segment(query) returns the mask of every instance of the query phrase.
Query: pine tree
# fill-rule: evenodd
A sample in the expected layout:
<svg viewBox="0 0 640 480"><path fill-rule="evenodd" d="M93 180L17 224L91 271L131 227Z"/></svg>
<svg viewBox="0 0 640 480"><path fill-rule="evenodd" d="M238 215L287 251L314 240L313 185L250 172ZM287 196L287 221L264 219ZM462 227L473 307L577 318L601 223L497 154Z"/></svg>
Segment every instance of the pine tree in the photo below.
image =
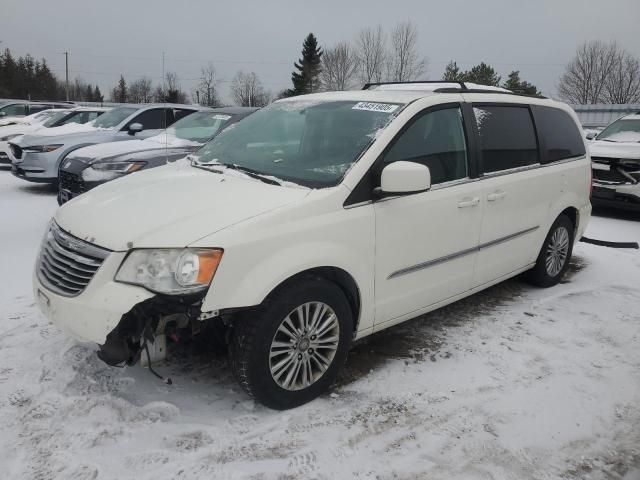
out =
<svg viewBox="0 0 640 480"><path fill-rule="evenodd" d="M494 86L499 86L501 78L492 67L483 62L475 66L470 70L464 73L464 81L476 83L481 85Z"/></svg>
<svg viewBox="0 0 640 480"><path fill-rule="evenodd" d="M127 99L127 84L122 74L117 84L114 88L112 92L112 101L120 103L126 103Z"/></svg>
<svg viewBox="0 0 640 480"><path fill-rule="evenodd" d="M537 88L536 86L526 81L520 79L520 71L512 71L508 76L507 81L503 85L503 87L516 93L535 96L540 96L541 92Z"/></svg>
<svg viewBox="0 0 640 480"><path fill-rule="evenodd" d="M464 74L460 70L456 62L450 61L447 65L444 72L443 77L443 81L464 81Z"/></svg>
<svg viewBox="0 0 640 480"><path fill-rule="evenodd" d="M293 87L287 91L287 96L292 96L310 93L319 91L321 84L320 79L322 50L318 45L317 39L311 32L303 41L302 58L297 62L293 64L296 69L291 76Z"/></svg>
<svg viewBox="0 0 640 480"><path fill-rule="evenodd" d="M103 96L98 86L99 85L96 85L92 97L94 102L98 102L102 103L104 100Z"/></svg>

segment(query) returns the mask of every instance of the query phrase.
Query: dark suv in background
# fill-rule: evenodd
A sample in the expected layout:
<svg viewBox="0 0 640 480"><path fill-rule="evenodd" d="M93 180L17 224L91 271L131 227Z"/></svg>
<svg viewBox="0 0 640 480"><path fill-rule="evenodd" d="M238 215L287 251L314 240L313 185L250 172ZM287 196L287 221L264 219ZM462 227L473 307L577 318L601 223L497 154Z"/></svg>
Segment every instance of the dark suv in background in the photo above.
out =
<svg viewBox="0 0 640 480"><path fill-rule="evenodd" d="M95 145L79 149L71 153L60 166L58 181L59 189L57 202L61 205L74 197L99 185L135 172L163 165L177 160L196 151L225 128L239 121L258 109L250 107L223 107L214 109L204 108L178 121L158 135L142 140L134 140Z"/></svg>

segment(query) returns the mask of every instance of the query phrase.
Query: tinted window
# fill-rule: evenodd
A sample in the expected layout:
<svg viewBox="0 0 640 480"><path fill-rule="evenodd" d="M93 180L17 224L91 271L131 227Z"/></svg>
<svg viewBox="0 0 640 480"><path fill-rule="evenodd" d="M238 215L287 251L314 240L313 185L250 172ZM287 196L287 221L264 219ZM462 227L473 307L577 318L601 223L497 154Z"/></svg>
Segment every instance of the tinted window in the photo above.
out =
<svg viewBox="0 0 640 480"><path fill-rule="evenodd" d="M467 156L464 131L461 112L459 108L450 108L422 114L402 133L385 155L384 164L402 160L420 163L429 167L433 184L441 183L467 177Z"/></svg>
<svg viewBox="0 0 640 480"><path fill-rule="evenodd" d="M39 112L52 108L52 106L50 105L30 105L29 110L29 111L32 115L34 113Z"/></svg>
<svg viewBox="0 0 640 480"><path fill-rule="evenodd" d="M529 109L525 107L497 106L489 106L477 105L473 108L479 132L482 155L482 168L484 173L489 173L521 167L538 163L539 157L535 132Z"/></svg>
<svg viewBox="0 0 640 480"><path fill-rule="evenodd" d="M534 109L534 114L539 134L544 138L546 153L543 157L543 163L547 163L569 158L581 156L585 154L585 146L580 131L569 114L560 109L536 106Z"/></svg>
<svg viewBox="0 0 640 480"><path fill-rule="evenodd" d="M144 130L155 129L165 129L167 121L166 116L165 109L160 108L154 109L147 110L138 115L132 120L128 123L127 127L134 123L138 123L142 124Z"/></svg>
<svg viewBox="0 0 640 480"><path fill-rule="evenodd" d="M181 109L174 109L173 112L173 116L174 120L173 121L175 122L195 112L193 110Z"/></svg>
<svg viewBox="0 0 640 480"><path fill-rule="evenodd" d="M4 107L0 108L0 111L6 115L7 116L14 116L26 115L26 106L23 104L14 104L12 105L8 105Z"/></svg>

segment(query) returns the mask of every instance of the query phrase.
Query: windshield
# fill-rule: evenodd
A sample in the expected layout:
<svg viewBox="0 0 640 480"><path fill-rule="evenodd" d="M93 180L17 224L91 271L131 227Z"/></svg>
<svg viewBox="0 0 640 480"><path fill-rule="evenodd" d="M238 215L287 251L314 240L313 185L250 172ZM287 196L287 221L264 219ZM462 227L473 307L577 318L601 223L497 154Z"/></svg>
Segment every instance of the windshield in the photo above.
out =
<svg viewBox="0 0 640 480"><path fill-rule="evenodd" d="M197 112L183 118L174 124L167 130L169 134L181 139L199 143L205 143L229 123L233 116L229 114L210 112Z"/></svg>
<svg viewBox="0 0 640 480"><path fill-rule="evenodd" d="M620 119L611 124L597 136L597 140L606 140L616 142L640 142L640 119Z"/></svg>
<svg viewBox="0 0 640 480"><path fill-rule="evenodd" d="M195 164L230 164L249 169L256 173L271 176L313 188L333 186L340 182L345 173L375 138L377 132L388 124L392 116L399 111L398 104L347 101L322 101L301 100L274 103L224 130L194 155Z"/></svg>
<svg viewBox="0 0 640 480"><path fill-rule="evenodd" d="M54 115L57 112L53 110L43 110L45 111L38 112L25 117L24 116L24 121L29 122L42 122L47 119Z"/></svg>
<svg viewBox="0 0 640 480"><path fill-rule="evenodd" d="M126 118L138 110L138 108L134 107L119 107L111 110L105 113L95 120L93 122L93 126L100 128L112 128L118 125Z"/></svg>
<svg viewBox="0 0 640 480"><path fill-rule="evenodd" d="M47 121L43 123L43 126L48 128L54 126L56 126L57 122L58 122L64 118L64 117L69 115L69 111L61 111L53 113L53 114Z"/></svg>

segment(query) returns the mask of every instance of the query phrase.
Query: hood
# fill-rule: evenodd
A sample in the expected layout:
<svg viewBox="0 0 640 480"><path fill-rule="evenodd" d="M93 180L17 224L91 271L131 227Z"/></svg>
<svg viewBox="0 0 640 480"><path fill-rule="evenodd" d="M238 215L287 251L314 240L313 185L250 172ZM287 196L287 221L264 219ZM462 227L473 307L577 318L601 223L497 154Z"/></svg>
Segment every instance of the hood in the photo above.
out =
<svg viewBox="0 0 640 480"><path fill-rule="evenodd" d="M601 140L595 140L588 143L591 156L594 157L602 157L626 159L640 159L640 142L612 142Z"/></svg>
<svg viewBox="0 0 640 480"><path fill-rule="evenodd" d="M113 160L120 156L124 156L123 159L130 158L130 155L134 155L138 159L142 159L146 157L156 157L160 155L164 152L175 154L179 152L184 152L184 155L200 147L201 144L180 139L172 135L167 135L163 133L158 135L141 140L137 139L99 144L81 148L70 154L69 157L90 164L100 160Z"/></svg>
<svg viewBox="0 0 640 480"><path fill-rule="evenodd" d="M19 142L14 142L22 147L34 145L43 145L59 143L65 145L81 144L85 142L92 143L109 142L113 140L115 131L111 129L95 129L73 133L64 133L64 131L58 131L58 134L53 135L51 132L64 127L42 128L29 135L25 135Z"/></svg>
<svg viewBox="0 0 640 480"><path fill-rule="evenodd" d="M10 135L20 135L34 132L34 131L39 129L41 127L27 124L12 124L14 125L0 126L0 138Z"/></svg>
<svg viewBox="0 0 640 480"><path fill-rule="evenodd" d="M69 158L80 159L89 163L93 160L97 160L112 156L144 150L150 148L154 148L146 144L145 145L145 140L135 139L123 141L97 144L81 148L72 152L69 156ZM155 144L153 146L158 147Z"/></svg>
<svg viewBox="0 0 640 480"><path fill-rule="evenodd" d="M25 117L23 116L7 116L5 117L1 117L0 122L0 126L3 126L16 124L25 123Z"/></svg>
<svg viewBox="0 0 640 480"><path fill-rule="evenodd" d="M60 227L77 237L111 250L120 251L137 248L185 247L201 238L248 219L303 199L311 191L303 188L277 186L231 174L219 174L192 167L186 161L136 173L99 186L65 204L56 212L55 219Z"/></svg>

